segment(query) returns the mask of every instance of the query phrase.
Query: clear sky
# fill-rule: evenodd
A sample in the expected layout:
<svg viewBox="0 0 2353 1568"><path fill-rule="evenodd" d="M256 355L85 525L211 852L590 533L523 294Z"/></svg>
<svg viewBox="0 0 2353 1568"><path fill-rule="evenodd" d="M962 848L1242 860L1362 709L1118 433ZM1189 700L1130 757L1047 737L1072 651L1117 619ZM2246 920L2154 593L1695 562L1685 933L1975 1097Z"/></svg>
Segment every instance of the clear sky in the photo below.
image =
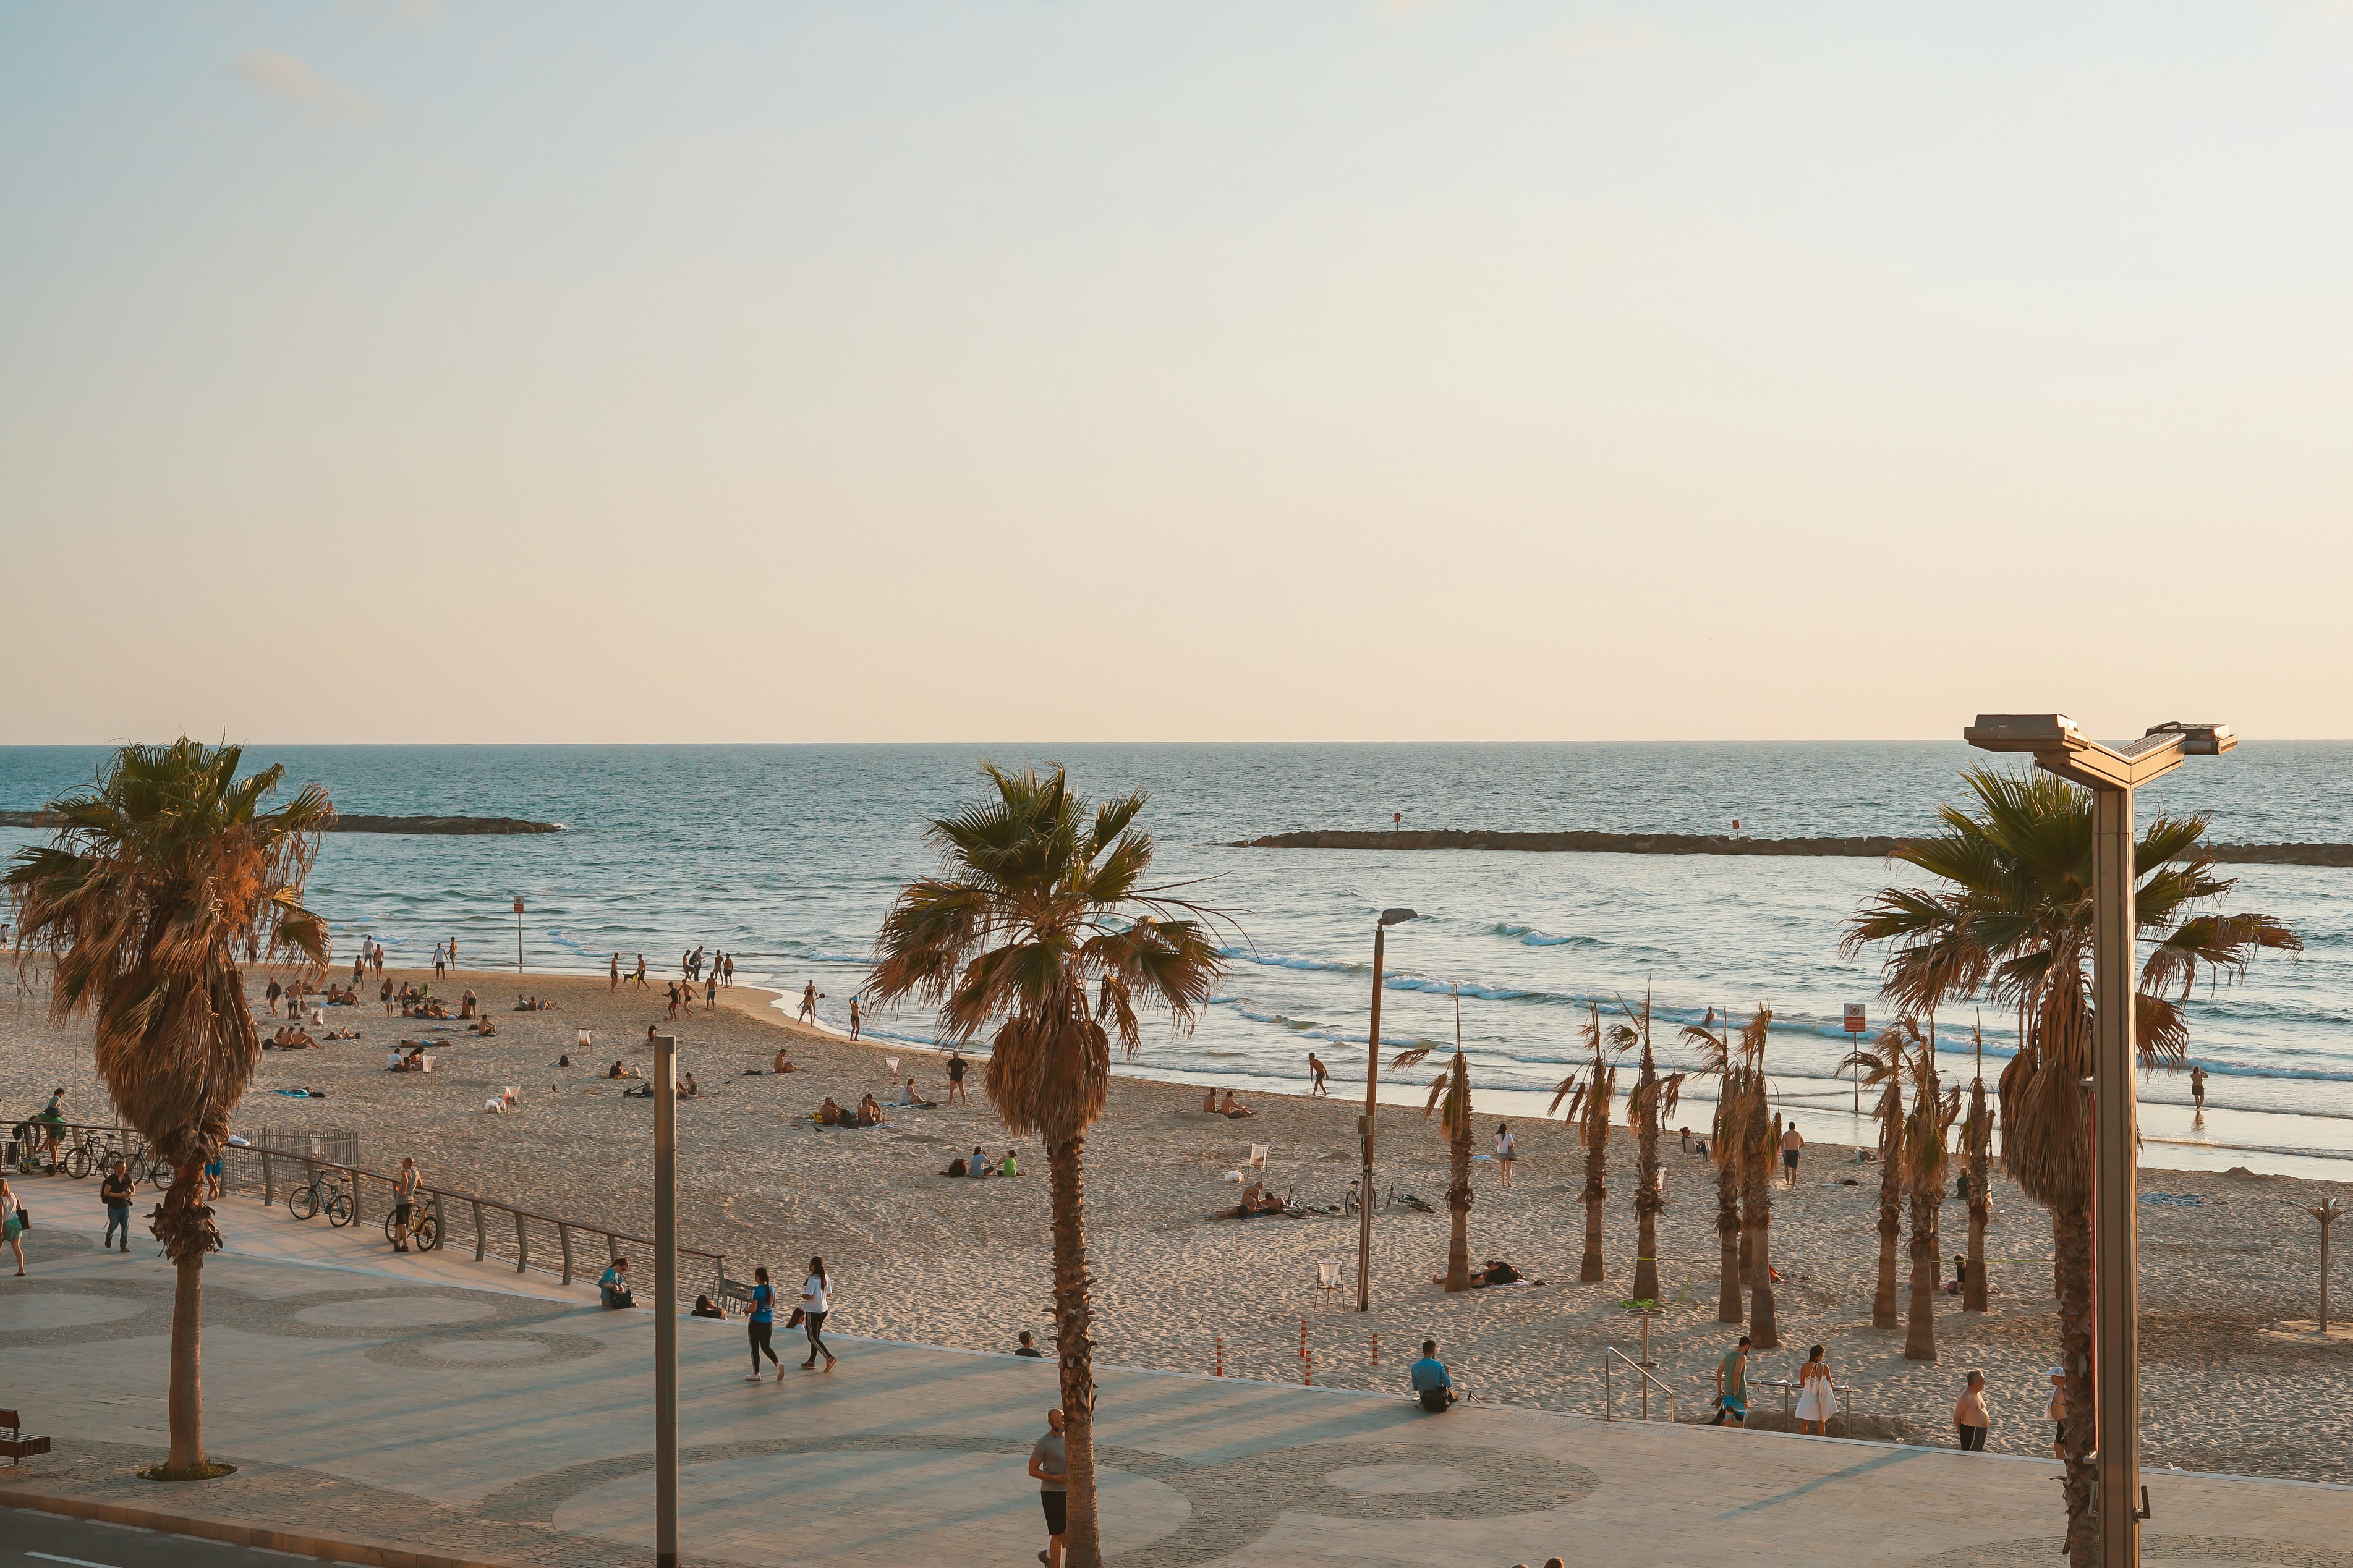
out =
<svg viewBox="0 0 2353 1568"><path fill-rule="evenodd" d="M2224 718L2253 736L2353 736L2353 3L1547 5L1535 0L532 5L453 0L5 0L0 36L0 742L229 735L268 742L1952 737L1977 710L2065 709L2105 735L2173 716Z"/></svg>

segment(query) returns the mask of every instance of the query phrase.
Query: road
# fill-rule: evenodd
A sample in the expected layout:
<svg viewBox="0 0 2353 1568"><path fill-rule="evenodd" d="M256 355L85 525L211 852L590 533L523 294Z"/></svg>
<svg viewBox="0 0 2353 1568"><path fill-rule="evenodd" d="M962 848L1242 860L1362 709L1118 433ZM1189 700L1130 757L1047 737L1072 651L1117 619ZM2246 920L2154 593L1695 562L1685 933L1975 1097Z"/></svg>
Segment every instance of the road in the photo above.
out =
<svg viewBox="0 0 2353 1568"><path fill-rule="evenodd" d="M258 1568L260 1564L316 1563L326 1560L259 1548L250 1548L122 1526L96 1523L28 1510L6 1510L5 1547L0 1549L0 1568L35 1568L37 1563L83 1568Z"/></svg>

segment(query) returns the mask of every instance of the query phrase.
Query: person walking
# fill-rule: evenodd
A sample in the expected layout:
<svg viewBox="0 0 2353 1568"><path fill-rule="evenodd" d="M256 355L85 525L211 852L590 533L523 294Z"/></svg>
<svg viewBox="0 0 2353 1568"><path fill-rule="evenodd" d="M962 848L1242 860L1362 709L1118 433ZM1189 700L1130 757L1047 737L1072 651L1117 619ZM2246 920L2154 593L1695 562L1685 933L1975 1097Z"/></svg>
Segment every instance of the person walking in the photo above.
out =
<svg viewBox="0 0 2353 1568"><path fill-rule="evenodd" d="M617 992L621 980L621 969L619 953L616 951L612 955L609 968L610 981L608 991Z"/></svg>
<svg viewBox="0 0 2353 1568"><path fill-rule="evenodd" d="M776 1293L770 1282L768 1271L764 1266L754 1269L755 1285L752 1294L752 1309L747 1324L751 1353L752 1370L746 1381L756 1384L762 1381L761 1357L764 1353L776 1371L776 1381L781 1382L783 1368L773 1348L772 1340Z"/></svg>
<svg viewBox="0 0 2353 1568"><path fill-rule="evenodd" d="M857 994L853 994L849 1003L849 1038L856 1042L860 1037L862 1020L862 1016L860 1000Z"/></svg>
<svg viewBox="0 0 2353 1568"><path fill-rule="evenodd" d="M279 981L273 976L269 982L265 989L265 998L270 1016L279 1016L279 1000L283 994L283 990Z"/></svg>
<svg viewBox="0 0 2353 1568"><path fill-rule="evenodd" d="M446 971L446 957L444 946L438 942L432 951L432 967L437 980L443 978Z"/></svg>
<svg viewBox="0 0 2353 1568"><path fill-rule="evenodd" d="M1064 1431L1066 1413L1059 1407L1047 1412L1048 1432L1033 1444L1027 1474L1039 1482L1041 1503L1049 1535L1048 1547L1037 1556L1049 1568L1061 1568L1067 1523L1067 1463Z"/></svg>
<svg viewBox="0 0 2353 1568"><path fill-rule="evenodd" d="M638 953L634 973L631 977L638 988L641 990L648 989L647 964L644 953Z"/></svg>
<svg viewBox="0 0 2353 1568"><path fill-rule="evenodd" d="M1740 1336L1736 1349L1722 1359L1715 1374L1720 1412L1715 1423L1744 1428L1747 1411L1746 1375L1752 1341L1749 1335Z"/></svg>
<svg viewBox="0 0 2353 1568"><path fill-rule="evenodd" d="M2045 1375L2052 1391L2046 1407L2046 1417L2054 1424L2053 1456L2063 1462L2068 1458L2064 1424L2067 1415L2066 1373L2063 1365L2053 1365Z"/></svg>
<svg viewBox="0 0 2353 1568"><path fill-rule="evenodd" d="M961 1102L968 1105L968 1098L964 1082L968 1065L960 1054L960 1048L952 1047L951 1056L946 1065L946 1071L949 1082L947 1103L953 1105Z"/></svg>
<svg viewBox="0 0 2353 1568"><path fill-rule="evenodd" d="M100 1195L108 1215L108 1226L101 1245L102 1251L113 1243L118 1228L121 1234L121 1250L127 1253L131 1206L135 1194L135 1186L124 1160L117 1159L101 1187Z"/></svg>
<svg viewBox="0 0 2353 1568"><path fill-rule="evenodd" d="M706 980L705 992L706 1014L715 1013L715 1005L716 994L719 987L719 977L715 967Z"/></svg>
<svg viewBox="0 0 2353 1568"><path fill-rule="evenodd" d="M2193 1098L2193 1114L2195 1118L2202 1118L2206 1085L2208 1075L2202 1066L2193 1066L2189 1075L2189 1084Z"/></svg>
<svg viewBox="0 0 2353 1568"><path fill-rule="evenodd" d="M816 1005L818 996L813 980L806 984L797 1013L799 1021L814 1025L816 1019Z"/></svg>
<svg viewBox="0 0 2353 1568"><path fill-rule="evenodd" d="M1320 1096L1328 1097L1328 1068L1312 1048L1309 1054L1309 1066L1311 1076L1311 1096Z"/></svg>
<svg viewBox="0 0 2353 1568"><path fill-rule="evenodd" d="M1832 1380L1824 1359L1824 1346L1815 1343L1799 1374L1799 1388L1795 1413L1800 1433L1810 1429L1814 1435L1827 1436L1827 1422L1834 1408Z"/></svg>
<svg viewBox="0 0 2353 1568"><path fill-rule="evenodd" d="M1499 1122L1496 1129L1494 1153L1500 1174L1500 1185L1506 1190L1514 1186L1513 1176L1516 1155L1514 1141L1506 1123Z"/></svg>
<svg viewBox="0 0 2353 1568"><path fill-rule="evenodd" d="M1989 1411L1986 1399L1986 1381L1982 1371L1973 1370L1968 1375L1965 1389L1957 1405L1954 1416L1958 1437L1958 1447L1965 1451L1983 1452L1989 1426Z"/></svg>
<svg viewBox="0 0 2353 1568"><path fill-rule="evenodd" d="M421 1186L421 1175L417 1169L412 1157L403 1156L394 1186L393 1234L396 1252L408 1252L408 1232L417 1195Z"/></svg>
<svg viewBox="0 0 2353 1568"><path fill-rule="evenodd" d="M805 1331L810 1349L809 1357L801 1364L804 1369L814 1368L818 1356L823 1355L829 1372L838 1359L822 1342L821 1332L823 1322L829 1310L829 1282L822 1257L812 1257L801 1296Z"/></svg>
<svg viewBox="0 0 2353 1568"><path fill-rule="evenodd" d="M675 1021L679 1016L681 1002L680 985L677 982L668 984L668 999L666 1021Z"/></svg>
<svg viewBox="0 0 2353 1568"><path fill-rule="evenodd" d="M13 1253L16 1263L16 1277L25 1277L26 1273L20 1238L28 1223L27 1213L5 1177L0 1177L0 1239Z"/></svg>
<svg viewBox="0 0 2353 1568"><path fill-rule="evenodd" d="M1792 1121L1784 1131L1780 1142L1784 1186L1792 1189L1796 1188L1800 1152L1804 1146L1804 1142Z"/></svg>

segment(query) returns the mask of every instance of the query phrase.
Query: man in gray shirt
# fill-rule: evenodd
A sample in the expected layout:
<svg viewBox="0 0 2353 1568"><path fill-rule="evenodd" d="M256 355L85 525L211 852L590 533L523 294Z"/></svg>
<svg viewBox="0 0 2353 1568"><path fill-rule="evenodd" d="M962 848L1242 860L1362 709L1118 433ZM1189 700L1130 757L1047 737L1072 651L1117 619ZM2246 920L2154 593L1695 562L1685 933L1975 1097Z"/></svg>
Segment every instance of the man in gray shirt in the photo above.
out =
<svg viewBox="0 0 2353 1568"><path fill-rule="evenodd" d="M1067 1464L1064 1435L1065 1413L1056 1407L1046 1414L1050 1430L1034 1443L1027 1473L1041 1485L1041 1502L1050 1535L1048 1548L1038 1555L1048 1568L1061 1568L1067 1523Z"/></svg>

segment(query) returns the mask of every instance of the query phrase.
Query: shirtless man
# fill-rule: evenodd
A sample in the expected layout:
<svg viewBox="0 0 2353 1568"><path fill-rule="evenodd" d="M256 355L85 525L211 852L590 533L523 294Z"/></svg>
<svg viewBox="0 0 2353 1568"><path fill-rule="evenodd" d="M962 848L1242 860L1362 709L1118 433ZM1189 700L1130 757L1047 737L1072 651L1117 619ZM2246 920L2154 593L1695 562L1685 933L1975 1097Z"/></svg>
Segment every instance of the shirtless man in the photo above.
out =
<svg viewBox="0 0 2353 1568"><path fill-rule="evenodd" d="M1786 1128L1781 1140L1781 1152L1785 1187L1794 1189L1797 1184L1799 1154L1805 1143L1793 1122Z"/></svg>
<svg viewBox="0 0 2353 1568"><path fill-rule="evenodd" d="M1309 1066L1311 1073L1311 1096L1328 1096L1328 1068L1311 1048L1309 1056Z"/></svg>
<svg viewBox="0 0 2353 1568"><path fill-rule="evenodd" d="M813 982L806 984L797 1016L801 1022L814 1024L816 1017L816 1003L819 999Z"/></svg>

